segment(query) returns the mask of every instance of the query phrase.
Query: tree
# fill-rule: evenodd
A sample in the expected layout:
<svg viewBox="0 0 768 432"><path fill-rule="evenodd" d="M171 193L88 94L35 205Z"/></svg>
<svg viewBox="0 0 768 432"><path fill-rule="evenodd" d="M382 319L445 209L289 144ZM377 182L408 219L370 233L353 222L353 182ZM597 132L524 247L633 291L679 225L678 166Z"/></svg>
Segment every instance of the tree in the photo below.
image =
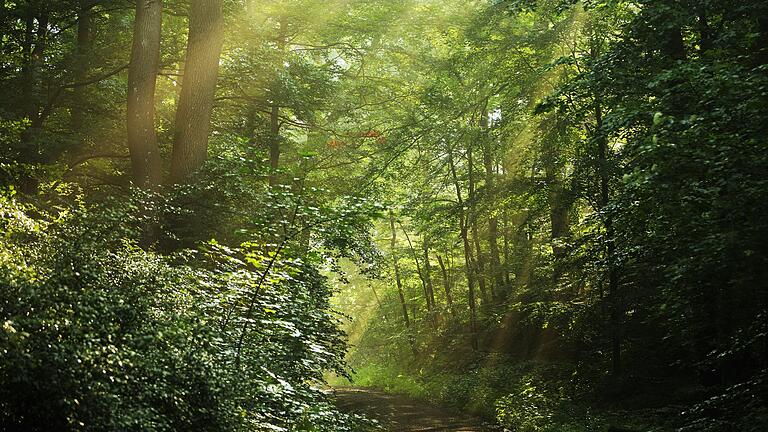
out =
<svg viewBox="0 0 768 432"><path fill-rule="evenodd" d="M128 78L127 121L128 135L128 147L130 151L134 182L137 186L147 189L157 189L162 182L162 164L155 127L155 93L159 63L163 4L162 0L137 0L136 7L132 47Z"/></svg>
<svg viewBox="0 0 768 432"><path fill-rule="evenodd" d="M211 114L213 109L219 66L219 61L224 39L224 24L221 0L193 0L190 5L188 42L181 93L176 114L176 120L170 179L174 183L183 183L204 164L208 153L208 143L211 127Z"/></svg>
<svg viewBox="0 0 768 432"><path fill-rule="evenodd" d="M396 251L397 243L397 233L395 225L395 217L393 211L390 209L389 216L389 220L391 235L391 241L390 243L391 249L393 270L398 294L398 297L402 311L403 321L414 356L417 354L417 350L412 332L411 323L408 310L408 305L402 283L401 278L398 256Z"/></svg>

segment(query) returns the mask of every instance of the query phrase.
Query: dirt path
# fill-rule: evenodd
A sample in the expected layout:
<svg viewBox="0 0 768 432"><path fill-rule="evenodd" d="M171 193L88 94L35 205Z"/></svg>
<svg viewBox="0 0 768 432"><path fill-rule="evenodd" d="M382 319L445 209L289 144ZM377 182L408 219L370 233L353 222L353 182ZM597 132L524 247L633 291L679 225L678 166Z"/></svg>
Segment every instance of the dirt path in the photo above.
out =
<svg viewBox="0 0 768 432"><path fill-rule="evenodd" d="M335 392L339 408L345 411L360 413L378 420L392 432L436 432L440 431L453 432L482 432L490 430L484 428L481 421L467 416L457 417L440 408L400 395L394 395L370 389L354 388L336 388Z"/></svg>

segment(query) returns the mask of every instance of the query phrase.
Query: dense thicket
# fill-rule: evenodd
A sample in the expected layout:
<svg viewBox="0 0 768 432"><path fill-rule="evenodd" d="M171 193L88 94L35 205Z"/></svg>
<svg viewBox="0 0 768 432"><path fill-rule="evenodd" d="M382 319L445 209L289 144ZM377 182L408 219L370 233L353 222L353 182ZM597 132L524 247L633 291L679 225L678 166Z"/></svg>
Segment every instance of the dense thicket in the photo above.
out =
<svg viewBox="0 0 768 432"><path fill-rule="evenodd" d="M230 249L213 241L197 250L164 256L144 251L130 241L141 222L136 217L138 201L95 207L73 205L45 212L4 196L0 202L3 238L0 254L0 304L3 312L0 411L1 430L157 430L304 430L310 423L323 430L345 430L350 427L312 383L321 381L324 370L343 372L344 339L327 304L329 287L316 270L289 254L280 257L267 280L262 280L260 271L275 257L263 256L257 248Z"/></svg>
<svg viewBox="0 0 768 432"><path fill-rule="evenodd" d="M339 315L328 305L333 289L324 276L341 255L362 263L370 261L369 220L379 207L309 177L315 158L312 147L325 145L327 133L311 128L314 111L324 107L329 88L340 85L341 74L329 52L343 36L309 20L308 8L318 11L325 2L286 2L266 10L248 2L192 1L27 1L3 3L0 19L2 54L0 61L1 192L0 197L0 430L223 430L365 430L369 425L336 411L321 388L326 371L346 374L344 334L338 329ZM274 43L279 34L298 43L318 44L310 52L292 51ZM286 156L284 165L269 164L270 145ZM359 13L354 5L338 10L327 4L336 14ZM267 131L285 136L263 141Z"/></svg>
<svg viewBox="0 0 768 432"><path fill-rule="evenodd" d="M646 430L737 431L766 429L768 293L767 207L768 7L759 0L406 0L285 0L270 2L243 0L20 0L3 3L0 15L0 183L3 189L0 211L0 347L0 422L20 429L141 430L245 429L336 430L356 427L332 411L315 387L328 370L344 375L344 341L329 300L338 289L336 307L355 318L347 324L354 346L349 358L359 383L393 386L492 416L510 430L593 430L611 425Z"/></svg>
<svg viewBox="0 0 768 432"><path fill-rule="evenodd" d="M395 289L376 285L384 299L375 304L350 291L342 300L349 308L388 318L358 325L353 363L361 366L361 379L440 397L459 407L495 413L506 426L523 430L558 430L621 422L642 429L663 426L688 430L759 430L765 427L766 303L765 197L766 147L766 10L763 2L681 1L503 1L476 5L471 12L448 11L434 28L424 22L431 46L410 45L423 65L408 114L413 138L387 182L400 206L399 237L410 234L408 241L381 243L398 263L391 277L406 289L404 302ZM638 415L611 416L610 410L656 408ZM399 348L380 349L392 332L400 332ZM417 381L397 380L406 370ZM657 409L667 405L686 406L668 411ZM467 368L477 375L464 379Z"/></svg>

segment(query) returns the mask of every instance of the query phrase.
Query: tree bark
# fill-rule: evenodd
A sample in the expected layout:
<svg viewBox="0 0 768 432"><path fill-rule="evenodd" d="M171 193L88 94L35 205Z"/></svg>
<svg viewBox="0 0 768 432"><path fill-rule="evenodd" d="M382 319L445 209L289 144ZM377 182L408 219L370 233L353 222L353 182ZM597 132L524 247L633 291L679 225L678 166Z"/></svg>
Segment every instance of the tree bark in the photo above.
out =
<svg viewBox="0 0 768 432"><path fill-rule="evenodd" d="M440 255L437 255L438 262L441 270L442 279L444 290L446 297L446 301L449 311L452 316L456 317L456 311L454 306L451 286L451 282L447 272L446 267L442 258Z"/></svg>
<svg viewBox="0 0 768 432"><path fill-rule="evenodd" d="M428 293L428 297L431 303L432 311L434 312L437 310L436 305L433 282L431 276L431 266L429 254L429 243L425 236L422 243L423 244L424 260L424 276Z"/></svg>
<svg viewBox="0 0 768 432"><path fill-rule="evenodd" d="M275 186L277 182L277 173L279 168L280 150L280 130L279 113L280 109L278 105L273 105L270 112L270 125L269 148L270 171L268 179L269 186Z"/></svg>
<svg viewBox="0 0 768 432"><path fill-rule="evenodd" d="M608 297L610 309L609 321L610 325L611 355L612 371L614 376L618 376L622 373L621 346L621 331L623 310L619 290L618 272L615 261L616 251L613 221L610 215L603 215L603 224L606 231L607 244L606 249L606 256L608 264ZM610 173L608 169L608 145L607 140L602 131L603 118L601 101L598 97L595 103L596 136L598 147L598 172L600 183L600 195L599 203L602 212L607 208L610 198Z"/></svg>
<svg viewBox="0 0 768 432"><path fill-rule="evenodd" d="M453 149L449 147L448 152L449 166L456 191L458 207L459 207L459 218L460 234L463 244L465 264L465 270L468 287L468 301L470 312L470 323L471 341L473 349L479 349L479 345L477 325L477 308L473 273L474 273L471 254L471 246L468 237L468 228L466 218L466 212L464 208L464 202L462 198L460 182L459 183L453 156Z"/></svg>
<svg viewBox="0 0 768 432"><path fill-rule="evenodd" d="M155 127L155 109L154 100L159 62L163 0L137 0L131 57L128 75L127 127L128 142L135 185L150 190L159 187L162 180L162 168Z"/></svg>
<svg viewBox="0 0 768 432"><path fill-rule="evenodd" d="M189 33L182 88L176 115L176 127L171 164L171 182L176 183L185 183L193 173L202 167L207 157L209 136L211 129L211 119L218 76L219 63L224 37L224 24L222 6L222 0L192 0L189 15Z"/></svg>
<svg viewBox="0 0 768 432"><path fill-rule="evenodd" d="M24 152L21 159L29 163L38 163L43 161L37 139L42 128L42 123L41 109L43 96L41 86L41 71L44 61L45 50L47 45L49 17L48 9L38 6L28 5L25 33L25 49L27 53L22 74L24 80L23 85L23 103L25 107L24 115L30 121L22 133L21 139Z"/></svg>
<svg viewBox="0 0 768 432"><path fill-rule="evenodd" d="M503 274L502 276L498 244L498 219L492 213L488 220L489 261L490 271L493 283L491 291L492 296L495 302L499 300L504 284ZM487 114L484 113L481 123L481 128L484 132L483 139L483 163L485 170L485 185L489 198L489 202L493 202L494 186L494 181L493 158L490 138L487 134Z"/></svg>
<svg viewBox="0 0 768 432"><path fill-rule="evenodd" d="M92 46L92 5L91 0L80 0L78 18L76 44L74 63L74 83L82 83L86 81L90 65L90 58ZM87 104L87 86L78 85L73 90L71 117L72 130L78 135L78 151L82 150L85 142L85 107Z"/></svg>
<svg viewBox="0 0 768 432"><path fill-rule="evenodd" d="M532 255L532 241L528 228L528 215L526 211L513 216L511 225L513 232L513 238L511 242L513 251L512 254L514 278L514 285L517 291L524 290L530 283L534 265Z"/></svg>
<svg viewBox="0 0 768 432"><path fill-rule="evenodd" d="M269 186L275 186L278 181L278 174L281 151L281 141L280 130L281 126L279 117L280 113L279 99L274 98L279 92L274 88L272 89L273 99L271 102L270 117L270 134L268 140L269 151L270 171L268 178L268 182ZM285 50L286 44L286 34L285 36L286 27L284 18L280 17L278 24L279 28L276 42L278 51L282 54Z"/></svg>
<svg viewBox="0 0 768 432"><path fill-rule="evenodd" d="M22 69L22 98L20 102L20 115L27 119L29 123L22 131L20 135L19 161L28 164L35 164L43 162L43 153L38 141L39 134L42 129L43 120L41 115L42 93L40 78L40 72L42 68L48 33L48 12L43 5L27 3L25 19L25 35L23 45L24 55ZM29 172L23 172L19 186L21 192L27 194L33 194L37 192L40 181Z"/></svg>
<svg viewBox="0 0 768 432"><path fill-rule="evenodd" d="M402 284L400 273L396 246L397 238L394 213L390 210L389 214L391 233L391 240L390 244L393 263L393 267L398 294L402 310L404 323L406 330L408 333L409 342L414 355L417 354L414 337L413 337L407 304Z"/></svg>
<svg viewBox="0 0 768 432"><path fill-rule="evenodd" d="M472 203L467 220L472 233L472 239L476 252L474 263L474 268L476 275L481 299L483 305L488 305L488 297L486 288L484 255L481 247L480 238L478 232L477 216L475 207L476 201L474 161L472 151L472 145L467 149L468 169L468 200Z"/></svg>
<svg viewBox="0 0 768 432"><path fill-rule="evenodd" d="M556 287L562 275L562 261L568 251L561 243L568 239L570 235L570 222L569 217L570 205L567 201L562 178L562 165L559 161L559 143L563 140L566 131L564 122L557 117L550 118L541 123L544 128L551 127L545 134L543 146L543 162L548 193L550 220L550 236L554 258L553 269L553 282Z"/></svg>
<svg viewBox="0 0 768 432"><path fill-rule="evenodd" d="M503 271L504 275L504 281L508 291L511 286L510 271L511 267L510 252L509 218L507 210L504 210L503 219L503 237L504 259Z"/></svg>
<svg viewBox="0 0 768 432"><path fill-rule="evenodd" d="M427 309L427 314L431 319L434 325L435 321L433 311L433 305L430 299L429 291L427 286L426 279L419 261L418 256L413 246L407 231L401 224L401 228L405 234L409 249L414 260L415 264L417 268L417 273L421 282Z"/></svg>

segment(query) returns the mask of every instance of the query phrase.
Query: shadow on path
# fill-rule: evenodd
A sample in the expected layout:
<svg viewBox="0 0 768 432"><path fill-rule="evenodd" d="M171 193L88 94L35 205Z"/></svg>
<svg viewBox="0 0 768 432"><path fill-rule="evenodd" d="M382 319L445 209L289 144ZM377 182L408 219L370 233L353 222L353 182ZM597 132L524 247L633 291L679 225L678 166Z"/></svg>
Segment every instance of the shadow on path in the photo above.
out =
<svg viewBox="0 0 768 432"><path fill-rule="evenodd" d="M469 416L456 416L444 410L424 402L415 400L406 396L390 394L375 390L362 388L345 388L335 388L335 393L338 407L343 411L359 413L378 420L391 432L436 432L440 431L453 432L485 432L491 430L484 427L482 422Z"/></svg>

